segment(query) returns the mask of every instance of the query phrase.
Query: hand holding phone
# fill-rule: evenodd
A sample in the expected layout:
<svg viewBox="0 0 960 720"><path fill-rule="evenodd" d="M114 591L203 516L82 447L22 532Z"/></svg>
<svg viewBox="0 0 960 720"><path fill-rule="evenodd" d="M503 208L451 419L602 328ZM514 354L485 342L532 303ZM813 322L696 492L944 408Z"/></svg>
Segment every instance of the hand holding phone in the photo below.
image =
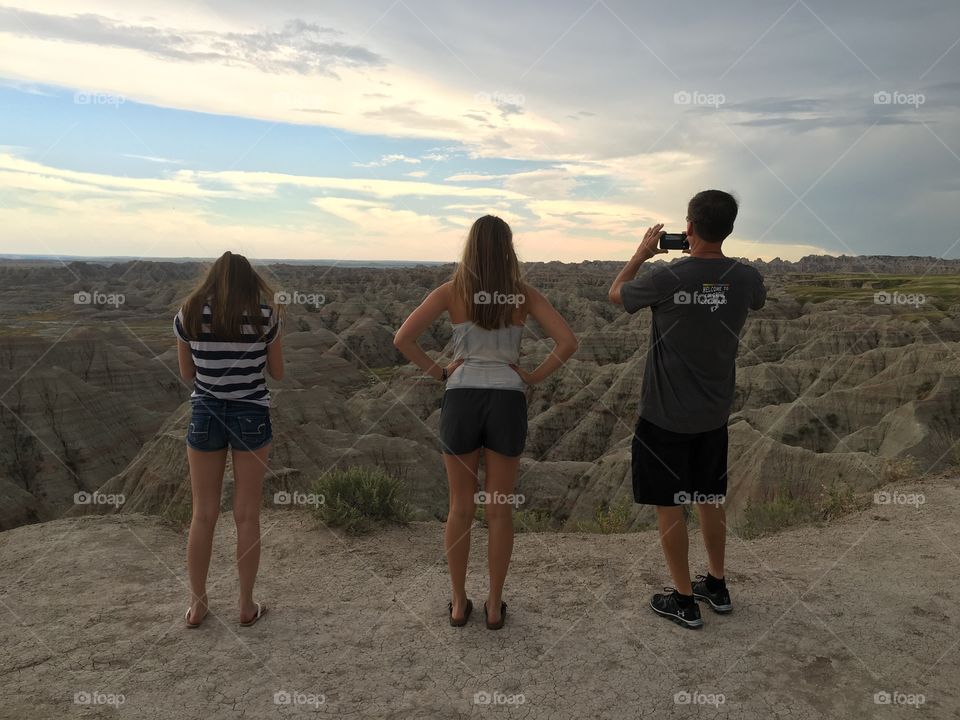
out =
<svg viewBox="0 0 960 720"><path fill-rule="evenodd" d="M660 250L689 250L689 244L686 233L662 233L659 245Z"/></svg>
<svg viewBox="0 0 960 720"><path fill-rule="evenodd" d="M664 224L660 223L648 228L638 248L636 257L640 257L642 261L652 258L654 255L666 252L658 246L658 242L663 233L662 228Z"/></svg>

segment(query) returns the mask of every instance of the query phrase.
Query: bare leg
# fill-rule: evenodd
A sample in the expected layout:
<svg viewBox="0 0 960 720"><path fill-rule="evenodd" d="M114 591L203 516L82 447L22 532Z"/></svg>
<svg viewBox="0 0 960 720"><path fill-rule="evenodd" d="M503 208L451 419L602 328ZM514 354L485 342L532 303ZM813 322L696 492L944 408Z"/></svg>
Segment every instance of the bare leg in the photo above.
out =
<svg viewBox="0 0 960 720"><path fill-rule="evenodd" d="M708 569L710 574L717 579L724 579L724 569L726 532L725 511L723 504L705 504L701 503L697 506L704 543L708 556Z"/></svg>
<svg viewBox="0 0 960 720"><path fill-rule="evenodd" d="M503 588L512 554L514 535L512 505L503 501L505 497L513 494L520 458L502 455L485 449L485 460L486 472L485 489L488 496L488 503L485 508L485 514L488 526L488 563L490 578L489 594L487 600L488 620L493 623L499 622Z"/></svg>
<svg viewBox="0 0 960 720"><path fill-rule="evenodd" d="M200 451L187 447L187 454L190 471L192 494L192 514L187 551L187 566L191 589L191 594L189 622L193 624L200 622L207 613L208 605L206 586L215 528L218 518L223 476L226 459L226 450L209 452Z"/></svg>
<svg viewBox="0 0 960 720"><path fill-rule="evenodd" d="M443 455L449 483L449 509L445 532L445 547L452 588L453 615L456 620L464 618L467 599L465 581L469 556L472 526L475 513L475 503L474 498L477 488L477 471L479 463L480 453L479 449L471 453L457 456L447 454Z"/></svg>
<svg viewBox="0 0 960 720"><path fill-rule="evenodd" d="M691 595L692 591L688 560L688 537L684 512L682 506L657 506L658 527L662 546L669 570L672 577L676 590L683 595Z"/></svg>
<svg viewBox="0 0 960 720"><path fill-rule="evenodd" d="M237 558L240 592L239 598L240 622L251 621L256 614L256 606L253 599L253 592L260 561L260 510L262 502L262 482L267 469L270 448L270 444L255 451L233 451L233 464L235 485L234 492L234 516L237 532Z"/></svg>

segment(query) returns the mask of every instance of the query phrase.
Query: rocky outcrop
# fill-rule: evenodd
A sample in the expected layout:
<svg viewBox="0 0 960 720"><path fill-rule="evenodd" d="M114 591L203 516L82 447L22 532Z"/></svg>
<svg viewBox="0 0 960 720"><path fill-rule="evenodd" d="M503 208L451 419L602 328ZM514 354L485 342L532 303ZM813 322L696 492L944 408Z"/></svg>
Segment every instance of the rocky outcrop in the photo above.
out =
<svg viewBox="0 0 960 720"><path fill-rule="evenodd" d="M749 319L742 336L736 395L731 422L731 511L736 514L748 498L759 502L780 492L811 493L838 479L862 489L881 481L890 462L911 461L920 473L958 463L960 392L960 313L951 284L960 262L926 258L807 257L797 263L753 263L767 275L768 305ZM0 407L0 490L10 503L0 527L61 516L74 506L73 494L98 488L126 494L129 510L160 512L189 498L183 445L189 389L179 378L169 321L202 268L197 263L75 263L65 266L0 262L0 380L8 390ZM391 339L405 316L452 271L449 265L394 268L285 265L263 270L272 285L293 299L284 306L287 377L273 386L275 442L265 496L279 488L306 489L329 468L361 464L381 464L403 478L423 518L445 514L446 482L436 440L442 387L399 358ZM524 266L528 281L542 290L569 321L582 341L577 355L544 384L528 389L529 435L520 476L529 509L547 510L559 519L590 519L598 508L629 496L629 441L635 421L651 323L646 311L630 316L607 302L606 290L620 263L588 262L576 264L543 263ZM918 307L873 302L874 289L896 290L915 271L930 288L930 301ZM532 320L523 335L522 364L532 368L549 353L551 344ZM424 335L422 346L439 358L449 354L450 324L441 318ZM116 307L73 303L73 293L85 290L122 293L126 302ZM649 513L636 508L631 520L640 526L650 520Z"/></svg>

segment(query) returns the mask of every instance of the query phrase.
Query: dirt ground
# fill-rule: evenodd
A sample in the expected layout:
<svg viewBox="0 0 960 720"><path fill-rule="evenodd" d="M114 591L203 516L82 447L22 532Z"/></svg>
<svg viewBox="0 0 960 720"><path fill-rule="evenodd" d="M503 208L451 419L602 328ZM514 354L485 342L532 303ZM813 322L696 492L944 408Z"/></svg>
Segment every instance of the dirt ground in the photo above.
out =
<svg viewBox="0 0 960 720"><path fill-rule="evenodd" d="M651 614L648 596L667 582L656 535L519 534L507 587L508 621L502 632L487 632L478 611L464 629L446 624L448 589L440 523L419 523L352 540L333 533L297 511L265 511L264 548L257 596L273 609L254 629L237 626L232 517L222 516L209 581L213 613L200 630L186 631L185 535L145 516L84 517L22 527L0 535L0 718L253 718L322 716L353 718L764 718L960 718L960 528L960 489L956 480L938 480L895 490L924 494L923 506L884 504L822 528L804 528L753 541L730 540L727 576L737 610L722 618L704 607L705 629L686 631ZM475 534L468 587L478 609L486 593L484 530ZM705 567L699 538L691 538L693 568Z"/></svg>

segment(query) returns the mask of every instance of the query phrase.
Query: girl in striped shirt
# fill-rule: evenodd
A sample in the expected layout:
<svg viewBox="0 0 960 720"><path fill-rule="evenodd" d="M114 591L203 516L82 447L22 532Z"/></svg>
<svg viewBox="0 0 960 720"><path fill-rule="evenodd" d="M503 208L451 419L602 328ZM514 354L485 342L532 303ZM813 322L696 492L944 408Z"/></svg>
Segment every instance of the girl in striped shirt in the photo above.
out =
<svg viewBox="0 0 960 720"><path fill-rule="evenodd" d="M185 301L174 321L181 377L193 383L192 414L186 440L191 479L193 507L187 557L192 597L185 619L188 628L199 627L208 611L206 583L228 449L232 452L235 485L234 516L238 536L237 551L240 590L239 615L241 626L255 625L268 608L252 599L260 556L259 512L272 435L269 410L270 402L264 371L278 381L284 376L278 310L263 301L272 297L272 291L244 257L227 251L212 266L202 282Z"/></svg>

